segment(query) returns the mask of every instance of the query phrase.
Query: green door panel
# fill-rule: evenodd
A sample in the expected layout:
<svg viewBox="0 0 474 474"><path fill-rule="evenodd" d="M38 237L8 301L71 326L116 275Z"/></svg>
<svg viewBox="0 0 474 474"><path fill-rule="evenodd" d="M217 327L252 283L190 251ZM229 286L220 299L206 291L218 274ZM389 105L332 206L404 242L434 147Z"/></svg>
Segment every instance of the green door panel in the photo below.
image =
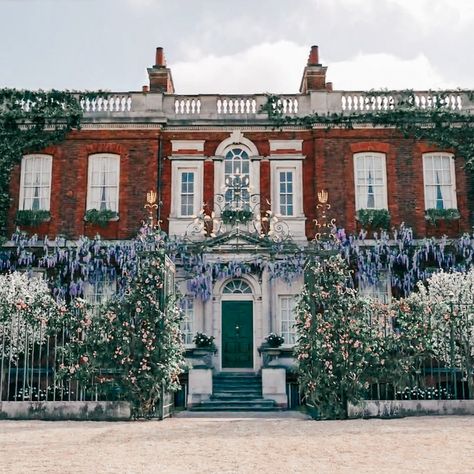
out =
<svg viewBox="0 0 474 474"><path fill-rule="evenodd" d="M253 301L222 301L222 368L253 368Z"/></svg>

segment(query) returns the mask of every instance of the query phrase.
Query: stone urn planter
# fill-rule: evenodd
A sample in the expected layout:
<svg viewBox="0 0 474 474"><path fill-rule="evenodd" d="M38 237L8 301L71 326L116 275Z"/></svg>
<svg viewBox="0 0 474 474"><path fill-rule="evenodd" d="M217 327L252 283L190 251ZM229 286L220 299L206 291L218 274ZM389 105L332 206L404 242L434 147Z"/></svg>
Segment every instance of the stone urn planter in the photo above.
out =
<svg viewBox="0 0 474 474"><path fill-rule="evenodd" d="M217 349L214 345L209 347L201 347L187 348L185 354L186 359L190 362L190 365L194 368L213 368L213 356L217 353Z"/></svg>

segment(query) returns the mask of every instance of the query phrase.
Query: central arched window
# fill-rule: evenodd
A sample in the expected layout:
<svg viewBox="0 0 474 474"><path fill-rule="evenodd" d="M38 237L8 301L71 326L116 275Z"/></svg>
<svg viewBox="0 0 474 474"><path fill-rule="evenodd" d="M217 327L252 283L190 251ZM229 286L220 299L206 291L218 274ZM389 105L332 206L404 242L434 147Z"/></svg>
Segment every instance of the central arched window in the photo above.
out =
<svg viewBox="0 0 474 474"><path fill-rule="evenodd" d="M226 284L223 290L224 295L225 294L250 294L253 292L252 291L249 285L245 281L240 279L235 279L237 280L232 280Z"/></svg>
<svg viewBox="0 0 474 474"><path fill-rule="evenodd" d="M250 161L248 153L244 150L240 148L233 148L225 154L224 167L225 208L238 209L248 207L250 200Z"/></svg>

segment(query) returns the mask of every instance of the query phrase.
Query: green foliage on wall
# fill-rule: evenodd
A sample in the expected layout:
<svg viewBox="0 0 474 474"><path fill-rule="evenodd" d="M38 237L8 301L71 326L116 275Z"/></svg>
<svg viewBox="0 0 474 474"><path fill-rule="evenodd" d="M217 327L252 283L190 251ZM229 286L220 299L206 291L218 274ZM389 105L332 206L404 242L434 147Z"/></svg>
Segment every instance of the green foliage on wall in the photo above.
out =
<svg viewBox="0 0 474 474"><path fill-rule="evenodd" d="M69 132L75 129L79 129L82 117L81 100L89 96L97 97L101 93L74 93L66 91L33 91L4 88L0 90L0 235L6 235L7 216L11 201L9 190L11 175L14 166L21 161L23 154L40 151L49 146L63 141Z"/></svg>

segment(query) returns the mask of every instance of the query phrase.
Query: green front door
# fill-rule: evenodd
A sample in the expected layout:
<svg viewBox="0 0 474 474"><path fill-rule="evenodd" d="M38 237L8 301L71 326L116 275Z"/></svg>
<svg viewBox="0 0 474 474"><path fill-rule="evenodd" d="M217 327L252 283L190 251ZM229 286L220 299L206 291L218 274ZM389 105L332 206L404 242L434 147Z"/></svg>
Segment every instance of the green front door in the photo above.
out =
<svg viewBox="0 0 474 474"><path fill-rule="evenodd" d="M253 301L222 301L222 368L253 368Z"/></svg>

